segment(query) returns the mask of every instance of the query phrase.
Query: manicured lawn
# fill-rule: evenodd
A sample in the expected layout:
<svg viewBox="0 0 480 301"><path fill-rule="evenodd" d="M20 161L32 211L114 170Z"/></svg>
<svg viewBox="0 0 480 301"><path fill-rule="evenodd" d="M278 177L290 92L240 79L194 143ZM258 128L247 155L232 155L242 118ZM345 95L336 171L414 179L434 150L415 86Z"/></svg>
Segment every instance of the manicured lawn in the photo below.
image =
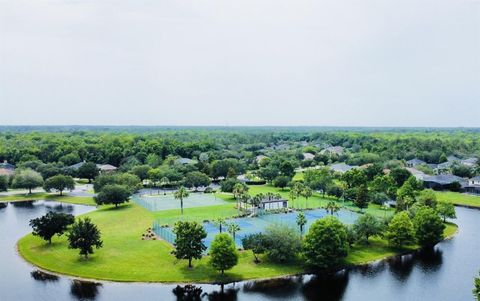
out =
<svg viewBox="0 0 480 301"><path fill-rule="evenodd" d="M54 194L42 192L34 193L29 195L24 193L15 194L7 196L0 196L0 202L5 201L21 201L42 200L48 200L62 202L67 203L89 205L96 205L92 197L82 197L63 195Z"/></svg>
<svg viewBox="0 0 480 301"><path fill-rule="evenodd" d="M164 241L141 241L141 235L152 225L152 221L156 218L170 219L178 216L179 210L164 211L152 213L133 203L121 206L117 209L105 206L93 212L87 214L101 231L104 244L103 249L95 250L95 254L86 260L79 256L77 250L68 249L65 235L61 237L54 236L52 245L46 244L43 240L30 234L22 238L18 243L19 251L25 259L47 270L87 278L122 281L169 282L204 282L264 278L299 273L303 271L303 266L299 260L291 264L274 264L264 260L259 264L254 264L252 252L241 252L239 264L231 270L227 272L225 278L221 278L218 272L213 270L208 263L208 256L194 262L194 269L188 269L186 260L178 261L170 253L173 247ZM357 264L379 259L395 254L396 250L390 248L384 240L376 239L368 246L355 246L346 261L347 264ZM232 204L197 208L190 208L184 211L186 217L204 217L211 220L211 215L222 214L226 217L237 214Z"/></svg>
<svg viewBox="0 0 480 301"><path fill-rule="evenodd" d="M436 191L435 193L437 197L438 201L447 202L452 203L456 205L460 205L476 207L480 207L480 196L478 196L467 194L455 192L440 192Z"/></svg>

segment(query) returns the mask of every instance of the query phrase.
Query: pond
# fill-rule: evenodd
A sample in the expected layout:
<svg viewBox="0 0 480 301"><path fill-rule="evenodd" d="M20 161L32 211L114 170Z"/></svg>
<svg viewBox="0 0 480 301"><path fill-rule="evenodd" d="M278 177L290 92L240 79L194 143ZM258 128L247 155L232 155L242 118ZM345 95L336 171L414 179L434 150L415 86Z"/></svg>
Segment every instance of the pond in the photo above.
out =
<svg viewBox="0 0 480 301"><path fill-rule="evenodd" d="M0 203L0 300L49 300L220 300L246 300L250 301L277 300L431 300L474 300L471 293L473 278L480 268L480 241L477 232L480 227L480 211L466 208L457 208L458 223L460 231L455 238L441 243L433 250L403 256L362 267L342 271L330 276L314 276L310 275L263 281L249 281L230 284L223 287L216 285L191 285L91 282L83 282L66 277L43 273L22 260L15 251L15 244L18 239L30 231L28 224L29 220L39 216L50 210L80 214L93 210L93 207L39 201L4 204Z"/></svg>

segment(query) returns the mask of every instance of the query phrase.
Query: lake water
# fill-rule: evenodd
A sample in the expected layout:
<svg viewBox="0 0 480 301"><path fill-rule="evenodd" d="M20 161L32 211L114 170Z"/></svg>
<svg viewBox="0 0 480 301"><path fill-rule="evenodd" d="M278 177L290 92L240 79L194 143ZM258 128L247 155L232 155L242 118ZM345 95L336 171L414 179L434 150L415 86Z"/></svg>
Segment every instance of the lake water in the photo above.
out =
<svg viewBox="0 0 480 301"><path fill-rule="evenodd" d="M93 210L92 207L39 201L5 204L0 203L0 301L19 300L37 301L72 300L241 300L255 301L272 300L418 300L427 301L474 300L471 292L473 278L480 268L480 239L477 234L480 227L480 211L466 208L457 208L457 223L461 230L453 239L438 244L434 250L408 255L366 266L343 271L331 276L315 276L311 275L264 281L249 281L230 284L223 287L217 285L179 286L172 284L113 283L109 282L82 282L66 277L49 275L41 272L22 260L15 251L15 244L18 239L30 231L28 221L51 210L80 214Z"/></svg>

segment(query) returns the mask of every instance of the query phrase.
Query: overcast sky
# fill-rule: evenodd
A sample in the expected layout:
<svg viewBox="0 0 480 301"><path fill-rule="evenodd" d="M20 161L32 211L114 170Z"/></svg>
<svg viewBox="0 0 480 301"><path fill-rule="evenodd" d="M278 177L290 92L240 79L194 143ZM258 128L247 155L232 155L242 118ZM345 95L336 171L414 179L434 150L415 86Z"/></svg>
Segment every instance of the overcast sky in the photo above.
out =
<svg viewBox="0 0 480 301"><path fill-rule="evenodd" d="M363 126L480 126L480 0L329 0L180 0L0 0L0 124L213 125L318 125Z"/></svg>

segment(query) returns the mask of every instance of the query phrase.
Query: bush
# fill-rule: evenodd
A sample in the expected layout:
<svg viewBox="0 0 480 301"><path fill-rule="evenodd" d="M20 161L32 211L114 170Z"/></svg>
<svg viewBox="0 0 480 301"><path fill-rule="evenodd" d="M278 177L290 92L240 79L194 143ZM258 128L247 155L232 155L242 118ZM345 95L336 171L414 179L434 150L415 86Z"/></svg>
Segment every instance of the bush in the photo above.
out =
<svg viewBox="0 0 480 301"><path fill-rule="evenodd" d="M301 249L301 237L299 233L293 228L288 226L272 225L267 228L265 232L266 240L266 253L269 260L276 262L287 262L295 259L298 253Z"/></svg>
<svg viewBox="0 0 480 301"><path fill-rule="evenodd" d="M230 178L225 180L220 183L220 190L223 192L228 192L232 193L235 185L238 184L242 184L239 180L232 178Z"/></svg>
<svg viewBox="0 0 480 301"><path fill-rule="evenodd" d="M336 266L348 255L349 245L347 232L347 228L335 217L330 216L318 220L313 223L305 237L303 248L303 253L308 264L317 268L326 269Z"/></svg>

